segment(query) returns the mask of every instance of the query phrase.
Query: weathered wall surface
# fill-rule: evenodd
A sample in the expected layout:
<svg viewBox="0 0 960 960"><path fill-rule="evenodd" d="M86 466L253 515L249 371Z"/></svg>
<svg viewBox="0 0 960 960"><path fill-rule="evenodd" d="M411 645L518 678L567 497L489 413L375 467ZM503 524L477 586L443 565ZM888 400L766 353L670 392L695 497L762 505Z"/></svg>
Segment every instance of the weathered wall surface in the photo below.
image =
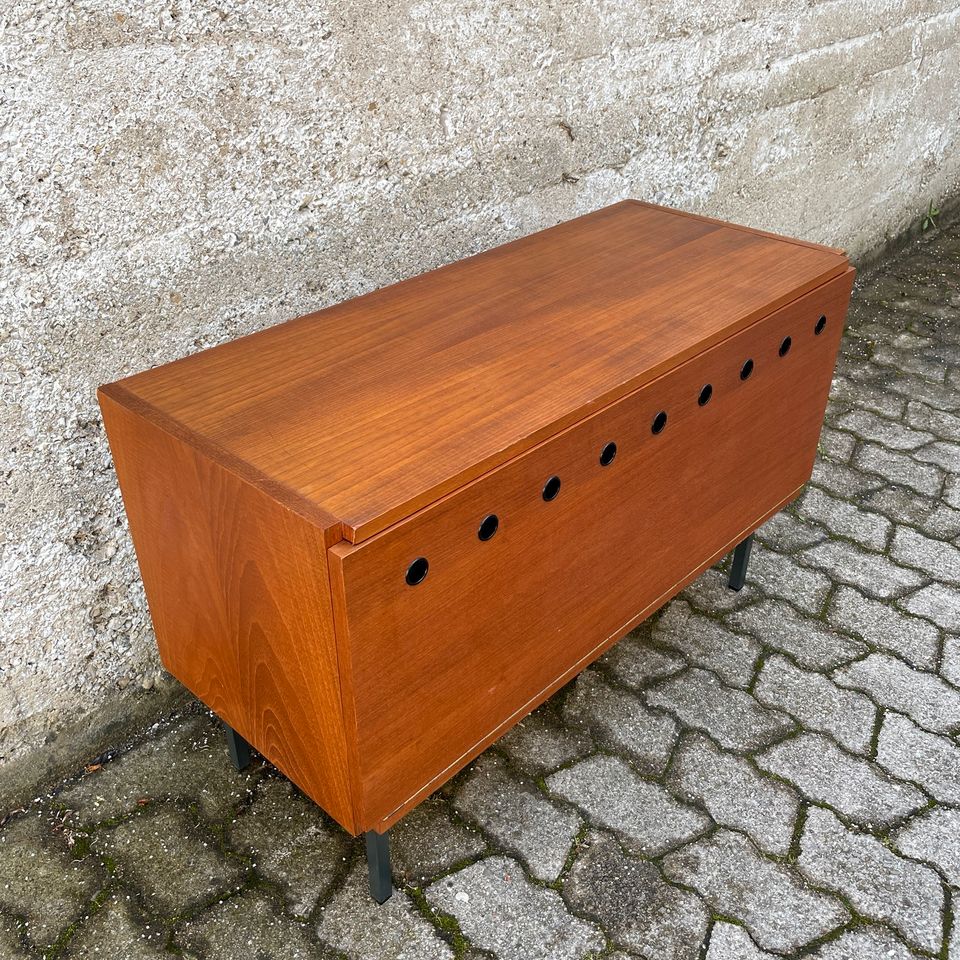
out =
<svg viewBox="0 0 960 960"><path fill-rule="evenodd" d="M94 397L95 385L368 290L630 195L864 251L903 229L933 200L955 194L960 180L960 3L956 0L746 0L671 0L649 4L602 2L323 2L319 0L22 0L0 10L0 209L5 237L0 254L3 431L0 680L0 785L36 770L38 743L96 741L105 720L140 713L159 672L149 621Z"/></svg>

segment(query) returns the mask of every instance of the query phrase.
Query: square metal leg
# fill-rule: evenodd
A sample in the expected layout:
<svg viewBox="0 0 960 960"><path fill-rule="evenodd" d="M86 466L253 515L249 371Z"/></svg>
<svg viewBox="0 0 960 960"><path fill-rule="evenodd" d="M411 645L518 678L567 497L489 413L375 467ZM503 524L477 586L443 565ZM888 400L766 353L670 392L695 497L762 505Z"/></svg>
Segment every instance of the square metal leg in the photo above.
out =
<svg viewBox="0 0 960 960"><path fill-rule="evenodd" d="M379 905L383 903L392 895L392 885L389 848L389 833L380 834L374 831L368 831L365 835L370 891L372 896Z"/></svg>
<svg viewBox="0 0 960 960"><path fill-rule="evenodd" d="M234 765L239 772L244 769L251 763L251 750L250 746L235 730L224 722L224 728L229 754Z"/></svg>
<svg viewBox="0 0 960 960"><path fill-rule="evenodd" d="M729 578L729 588L735 591L740 591L744 585L750 555L753 543L754 535L750 534L735 547Z"/></svg>

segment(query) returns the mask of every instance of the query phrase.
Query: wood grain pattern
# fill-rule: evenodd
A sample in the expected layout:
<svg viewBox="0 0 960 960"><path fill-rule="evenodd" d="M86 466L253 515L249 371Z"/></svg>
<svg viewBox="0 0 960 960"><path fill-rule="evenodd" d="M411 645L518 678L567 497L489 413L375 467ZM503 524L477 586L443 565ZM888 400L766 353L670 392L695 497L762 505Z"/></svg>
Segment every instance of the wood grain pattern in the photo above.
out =
<svg viewBox="0 0 960 960"><path fill-rule="evenodd" d="M647 613L671 597L707 563L799 491L811 472L853 276L851 270L601 411L360 545L338 544L329 550L337 633L350 655L342 659L346 723L356 729L360 774L359 821L362 828L386 826L471 759L489 742ZM427 578L416 588L405 585L404 570L421 554L431 562ZM478 541L477 526L487 513L497 513L501 528L489 542ZM540 498L544 481L554 473L562 478L561 494L549 504ZM612 439L619 449L610 467L599 466L599 450ZM650 426L661 409L669 414L664 432L654 436ZM698 406L698 393L707 382L714 388L709 404ZM751 378L740 380L740 368L748 357L756 364ZM822 336L813 333L821 312L829 318ZM792 347L782 358L778 348L789 335Z"/></svg>
<svg viewBox="0 0 960 960"><path fill-rule="evenodd" d="M348 757L348 732L344 728L338 665L328 581L325 530L311 524L218 463L125 406L123 391L106 387L99 397L164 666L345 827L355 833L355 746Z"/></svg>
<svg viewBox="0 0 960 960"><path fill-rule="evenodd" d="M327 541L362 541L587 416L847 269L847 260L840 252L629 200L424 275L122 381L122 389L147 416L326 530Z"/></svg>

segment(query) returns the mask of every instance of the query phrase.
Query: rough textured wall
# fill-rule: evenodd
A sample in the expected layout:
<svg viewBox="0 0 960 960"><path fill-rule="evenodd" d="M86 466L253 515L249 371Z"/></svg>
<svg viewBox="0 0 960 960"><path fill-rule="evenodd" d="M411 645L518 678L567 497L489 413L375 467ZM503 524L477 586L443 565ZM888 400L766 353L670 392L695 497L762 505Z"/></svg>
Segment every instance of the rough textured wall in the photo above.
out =
<svg viewBox="0 0 960 960"><path fill-rule="evenodd" d="M100 720L75 727L80 718L135 715L159 671L150 626L94 397L95 385L379 286L631 195L864 251L907 226L929 202L956 192L960 175L960 3L956 0L763 0L667 0L663 2L323 2L319 0L22 0L0 10L0 214L6 235L0 254L3 417L2 638L0 642L0 772L24 771L29 749L71 727L96 740Z"/></svg>

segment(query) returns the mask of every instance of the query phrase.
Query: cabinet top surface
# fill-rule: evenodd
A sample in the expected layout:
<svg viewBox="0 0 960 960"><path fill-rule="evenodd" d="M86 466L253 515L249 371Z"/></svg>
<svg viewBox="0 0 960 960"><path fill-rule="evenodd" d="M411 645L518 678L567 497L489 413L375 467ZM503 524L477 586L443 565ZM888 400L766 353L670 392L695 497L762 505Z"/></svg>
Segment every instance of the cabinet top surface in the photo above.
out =
<svg viewBox="0 0 960 960"><path fill-rule="evenodd" d="M456 263L108 385L104 393L173 431L328 530L328 540L360 541L615 400L848 268L847 257L840 251L632 201L626 201Z"/></svg>

